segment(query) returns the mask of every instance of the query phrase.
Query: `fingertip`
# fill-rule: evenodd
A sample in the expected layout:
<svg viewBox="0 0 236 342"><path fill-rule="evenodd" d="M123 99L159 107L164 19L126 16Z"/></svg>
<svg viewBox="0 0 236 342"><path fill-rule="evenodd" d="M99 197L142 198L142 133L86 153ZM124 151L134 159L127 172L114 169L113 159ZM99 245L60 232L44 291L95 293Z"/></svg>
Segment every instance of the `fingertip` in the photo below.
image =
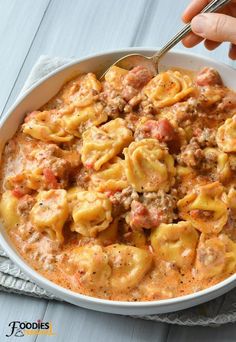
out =
<svg viewBox="0 0 236 342"><path fill-rule="evenodd" d="M186 38L182 39L182 44L185 46L183 47L190 48L193 46L191 42L191 38L190 40L188 37L184 37Z"/></svg>
<svg viewBox="0 0 236 342"><path fill-rule="evenodd" d="M233 59L231 60L236 60L236 45L231 44L230 47L229 52L228 56L229 54L229 58Z"/></svg>
<svg viewBox="0 0 236 342"><path fill-rule="evenodd" d="M185 24L189 23L189 22L191 19L188 14L184 12L182 15L181 20L182 18L182 20Z"/></svg>
<svg viewBox="0 0 236 342"><path fill-rule="evenodd" d="M236 60L236 54L233 54L229 53L229 58L234 61Z"/></svg>
<svg viewBox="0 0 236 342"><path fill-rule="evenodd" d="M196 45L200 43L203 39L200 37L191 32L191 33L186 36L182 41L183 45L188 48L194 47Z"/></svg>
<svg viewBox="0 0 236 342"><path fill-rule="evenodd" d="M219 46L221 45L221 43L209 40L205 40L204 43L205 47L209 50L211 51L215 49Z"/></svg>
<svg viewBox="0 0 236 342"><path fill-rule="evenodd" d="M193 19L193 17L200 13L203 8L211 1L209 0L191 0L191 1L187 7L184 11L182 15L182 18L183 22L188 23Z"/></svg>

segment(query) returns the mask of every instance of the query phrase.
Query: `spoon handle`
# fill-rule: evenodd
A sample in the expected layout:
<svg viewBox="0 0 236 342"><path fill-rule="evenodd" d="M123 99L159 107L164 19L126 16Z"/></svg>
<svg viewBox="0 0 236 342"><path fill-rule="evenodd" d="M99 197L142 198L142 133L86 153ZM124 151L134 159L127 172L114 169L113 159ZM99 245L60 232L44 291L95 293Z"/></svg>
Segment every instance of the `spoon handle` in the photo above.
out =
<svg viewBox="0 0 236 342"><path fill-rule="evenodd" d="M191 23L190 23L186 25L172 38L172 39L167 42L163 48L151 57L151 58L157 67L158 67L158 62L161 57L166 53L174 46L182 40L187 34L191 32ZM232 0L213 0L200 12L203 13L210 13L215 12L222 7L229 3Z"/></svg>

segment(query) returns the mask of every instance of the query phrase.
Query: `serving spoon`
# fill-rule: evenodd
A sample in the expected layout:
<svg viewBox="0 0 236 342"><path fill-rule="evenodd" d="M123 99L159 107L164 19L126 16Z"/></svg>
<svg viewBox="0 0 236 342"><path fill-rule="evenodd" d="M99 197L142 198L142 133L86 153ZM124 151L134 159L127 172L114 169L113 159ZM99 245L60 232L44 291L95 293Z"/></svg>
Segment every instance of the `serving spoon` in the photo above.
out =
<svg viewBox="0 0 236 342"><path fill-rule="evenodd" d="M137 66L143 66L150 70L150 72L154 75L158 74L158 67L160 59L173 47L183 39L187 34L191 32L191 23L187 23L172 39L170 39L160 51L156 52L153 56L149 57L139 54L130 54L123 57L119 59L108 68L102 75L99 79L104 79L105 75L112 66L116 66L128 70L130 70ZM215 12L230 2L232 0L212 0L200 13L210 13Z"/></svg>

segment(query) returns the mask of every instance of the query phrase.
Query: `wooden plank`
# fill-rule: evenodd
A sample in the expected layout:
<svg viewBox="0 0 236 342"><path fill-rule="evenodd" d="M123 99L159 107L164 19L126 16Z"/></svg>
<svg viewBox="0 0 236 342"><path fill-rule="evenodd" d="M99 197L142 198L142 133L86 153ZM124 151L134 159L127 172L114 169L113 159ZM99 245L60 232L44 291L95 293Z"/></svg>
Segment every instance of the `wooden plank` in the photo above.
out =
<svg viewBox="0 0 236 342"><path fill-rule="evenodd" d="M171 326L169 332L168 337L166 342L180 342L184 341L199 342L199 341L204 342L214 341L215 342L236 342L236 324L228 324L218 327L188 327L174 326L176 325Z"/></svg>
<svg viewBox="0 0 236 342"><path fill-rule="evenodd" d="M32 2L32 0L5 0L0 2L0 40L1 44L0 63L0 79L1 83L0 102L0 114L3 109L12 88L30 47L46 9L50 0L41 0Z"/></svg>
<svg viewBox="0 0 236 342"><path fill-rule="evenodd" d="M47 305L47 301L42 299L33 298L33 297L22 296L15 294L10 294L1 292L0 295L0 341L3 342L11 341L12 342L19 341L19 337L6 337L6 335L10 333L11 330L9 326L8 326L10 322L15 321L30 321L36 321L43 318ZM25 336L23 339L29 342L35 341L35 336Z"/></svg>
<svg viewBox="0 0 236 342"><path fill-rule="evenodd" d="M68 1L60 0L52 0L50 5L38 31L37 35L32 45L29 53L26 59L13 91L7 104L7 108L12 104L23 85L26 78L39 56L43 54L47 54L52 56L73 57L77 58L85 55L104 50L130 46L131 44L146 5L146 0L136 0L134 5L134 0L124 0L116 1L102 0L98 1L92 0L72 0Z"/></svg>
<svg viewBox="0 0 236 342"><path fill-rule="evenodd" d="M50 320L52 321L54 329L57 334L55 338L57 342L71 341L98 342L110 341L115 342L127 342L132 341L147 342L165 342L168 330L168 326L165 324L131 318L126 316L115 315L99 313L94 311L84 309L65 303L61 303L49 302L44 318L45 321ZM44 342L48 341L47 336L37 336L37 342Z"/></svg>

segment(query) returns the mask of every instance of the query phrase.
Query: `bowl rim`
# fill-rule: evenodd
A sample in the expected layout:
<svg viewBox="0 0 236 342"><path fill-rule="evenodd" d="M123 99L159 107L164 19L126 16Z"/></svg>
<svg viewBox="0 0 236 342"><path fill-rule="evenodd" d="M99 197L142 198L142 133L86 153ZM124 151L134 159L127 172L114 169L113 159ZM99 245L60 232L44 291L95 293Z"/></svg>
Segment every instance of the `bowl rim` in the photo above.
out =
<svg viewBox="0 0 236 342"><path fill-rule="evenodd" d="M236 273L230 276L218 283L205 289L189 294L168 299L155 300L151 301L139 301L135 302L129 301L123 301L103 299L86 295L70 290L59 285L46 278L31 267L27 263L14 247L9 244L2 233L0 233L0 243L3 248L11 260L17 264L18 267L43 288L50 291L55 294L64 299L72 298L79 301L79 303L94 304L109 307L116 307L120 309L125 308L133 309L138 308L169 307L178 304L182 304L191 300L196 300L211 294L211 295L223 288L235 282L236 286ZM80 58L73 59L71 62L69 61L48 74L37 81L19 96L14 103L0 119L0 131L5 123L15 110L28 95L39 86L55 75L58 74L66 69L93 58L113 55L119 53L125 53L144 52L151 53L159 50L155 47L128 47L117 49L104 51L87 55ZM227 69L235 72L235 69L227 64L199 54L173 49L169 54L175 55L178 57L183 56L197 58L211 64L217 64ZM191 305L192 306L199 304L197 302ZM7 230L1 225L1 229ZM212 299L210 298L206 299L205 301Z"/></svg>

